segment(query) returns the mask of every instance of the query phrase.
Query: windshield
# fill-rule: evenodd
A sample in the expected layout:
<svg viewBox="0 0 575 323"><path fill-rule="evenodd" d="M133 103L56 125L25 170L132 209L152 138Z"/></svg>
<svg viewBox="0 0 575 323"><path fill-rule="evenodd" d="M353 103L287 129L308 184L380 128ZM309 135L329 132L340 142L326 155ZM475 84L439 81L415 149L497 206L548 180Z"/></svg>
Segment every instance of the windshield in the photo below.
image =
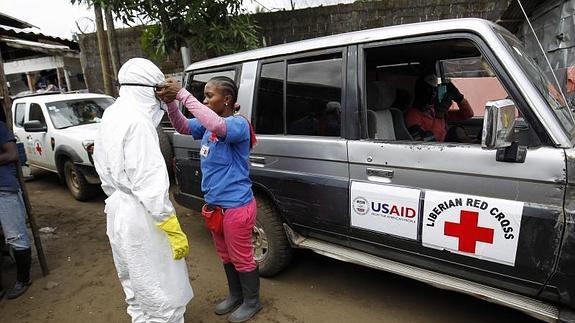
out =
<svg viewBox="0 0 575 323"><path fill-rule="evenodd" d="M501 37L512 49L511 53L515 57L516 61L520 64L524 71L551 108L560 124L572 139L575 134L575 122L567 104L561 93L557 88L555 84L550 81L530 55L527 54L523 46L516 38L499 31L497 32Z"/></svg>
<svg viewBox="0 0 575 323"><path fill-rule="evenodd" d="M86 99L79 99L46 103L49 115L55 128L61 129L86 124L97 123L101 120L104 110L114 102L114 99L110 98L88 98Z"/></svg>

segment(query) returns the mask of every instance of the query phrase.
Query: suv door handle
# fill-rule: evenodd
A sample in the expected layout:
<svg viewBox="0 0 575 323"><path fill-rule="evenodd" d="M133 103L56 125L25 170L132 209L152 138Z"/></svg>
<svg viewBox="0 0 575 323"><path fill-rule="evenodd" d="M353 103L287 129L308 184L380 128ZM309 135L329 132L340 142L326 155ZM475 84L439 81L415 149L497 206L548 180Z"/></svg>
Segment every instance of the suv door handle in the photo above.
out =
<svg viewBox="0 0 575 323"><path fill-rule="evenodd" d="M250 163L251 163L257 164L264 165L266 164L265 159L265 157L257 156L251 156L249 157Z"/></svg>
<svg viewBox="0 0 575 323"><path fill-rule="evenodd" d="M366 170L366 175L368 176L372 176L388 178L393 178L394 172L393 170L384 169L368 168Z"/></svg>

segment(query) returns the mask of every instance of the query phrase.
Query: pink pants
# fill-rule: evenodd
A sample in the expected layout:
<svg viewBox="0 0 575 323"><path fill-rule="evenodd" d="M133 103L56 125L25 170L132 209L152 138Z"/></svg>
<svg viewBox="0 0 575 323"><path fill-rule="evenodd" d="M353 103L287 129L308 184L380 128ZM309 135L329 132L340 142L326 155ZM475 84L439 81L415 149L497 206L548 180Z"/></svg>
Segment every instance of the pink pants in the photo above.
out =
<svg viewBox="0 0 575 323"><path fill-rule="evenodd" d="M216 234L212 232L212 234L217 254L222 260L224 264L232 262L238 272L248 272L253 271L256 267L256 262L253 255L252 234L253 228L255 224L257 211L256 201L254 197L252 201L245 205L240 207L226 210L224 214L223 225L223 234Z"/></svg>

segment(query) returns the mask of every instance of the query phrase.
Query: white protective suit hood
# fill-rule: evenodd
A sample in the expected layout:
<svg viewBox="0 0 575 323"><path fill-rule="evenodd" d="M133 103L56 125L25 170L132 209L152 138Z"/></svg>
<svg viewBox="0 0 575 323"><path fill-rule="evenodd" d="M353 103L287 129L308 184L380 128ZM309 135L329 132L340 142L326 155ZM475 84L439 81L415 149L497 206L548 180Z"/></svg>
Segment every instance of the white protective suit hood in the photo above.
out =
<svg viewBox="0 0 575 323"><path fill-rule="evenodd" d="M123 105L132 105L150 118L155 126L158 126L165 112L161 108L161 101L155 97L154 90L154 86L160 83L164 82L165 78L160 69L152 62L143 58L132 58L122 65L118 74L118 80L120 85L119 97L115 103ZM131 85L121 85L124 84L140 84L143 86Z"/></svg>

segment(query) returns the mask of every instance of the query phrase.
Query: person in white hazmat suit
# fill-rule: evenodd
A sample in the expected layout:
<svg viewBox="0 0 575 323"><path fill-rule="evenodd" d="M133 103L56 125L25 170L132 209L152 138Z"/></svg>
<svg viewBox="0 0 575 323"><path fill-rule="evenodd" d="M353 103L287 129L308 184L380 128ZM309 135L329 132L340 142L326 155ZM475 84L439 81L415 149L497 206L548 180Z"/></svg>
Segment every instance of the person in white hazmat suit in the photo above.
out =
<svg viewBox="0 0 575 323"><path fill-rule="evenodd" d="M169 180L165 162L161 153L156 129L164 113L154 93L155 85L164 81L164 74L151 61L141 58L134 58L127 61L121 68L118 75L120 86L119 97L114 104L105 110L94 146L94 163L102 183L102 187L107 196L105 210L107 217L107 231L117 272L126 297L127 311L133 322L184 322L184 312L193 295L184 258L189 250L187 238L181 229L172 204L169 199Z"/></svg>

